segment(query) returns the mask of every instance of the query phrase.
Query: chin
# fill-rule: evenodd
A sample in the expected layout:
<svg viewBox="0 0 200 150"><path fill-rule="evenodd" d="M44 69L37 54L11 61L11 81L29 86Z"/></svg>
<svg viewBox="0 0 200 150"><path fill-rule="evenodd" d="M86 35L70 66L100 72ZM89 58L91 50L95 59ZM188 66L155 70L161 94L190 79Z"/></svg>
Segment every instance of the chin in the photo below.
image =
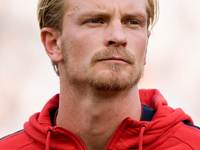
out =
<svg viewBox="0 0 200 150"><path fill-rule="evenodd" d="M120 91L132 88L133 86L137 85L142 75L142 72L133 73L135 72L124 73L119 71L113 71L111 72L104 72L95 74L89 78L88 77L88 81L89 85L97 90L106 91Z"/></svg>

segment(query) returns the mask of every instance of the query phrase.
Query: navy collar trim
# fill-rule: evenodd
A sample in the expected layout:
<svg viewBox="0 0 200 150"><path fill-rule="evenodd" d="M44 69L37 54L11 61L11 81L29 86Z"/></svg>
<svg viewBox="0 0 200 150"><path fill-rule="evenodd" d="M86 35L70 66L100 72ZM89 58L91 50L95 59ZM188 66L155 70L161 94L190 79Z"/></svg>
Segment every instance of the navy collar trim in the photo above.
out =
<svg viewBox="0 0 200 150"><path fill-rule="evenodd" d="M149 106L142 104L142 116L141 121L151 121L156 111L149 107Z"/></svg>

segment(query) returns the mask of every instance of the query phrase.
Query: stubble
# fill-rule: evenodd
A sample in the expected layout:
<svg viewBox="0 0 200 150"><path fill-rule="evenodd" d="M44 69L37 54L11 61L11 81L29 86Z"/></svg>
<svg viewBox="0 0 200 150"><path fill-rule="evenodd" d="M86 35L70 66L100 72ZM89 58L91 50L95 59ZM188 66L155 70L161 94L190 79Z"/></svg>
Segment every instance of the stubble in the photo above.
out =
<svg viewBox="0 0 200 150"><path fill-rule="evenodd" d="M80 68L78 69L72 65L74 60L71 60L69 55L65 50L65 45L62 45L62 50L64 58L64 63L63 61L66 71L66 77L70 84L74 86L80 86L77 88L84 87L82 88L89 86L97 90L106 91L119 91L123 90L128 89L136 85L139 81L143 73L143 66L142 69L138 67L135 56L134 54L128 51L123 48L110 48L104 51L99 51L95 53L94 54L91 59L90 65L88 66L84 66L87 68ZM100 71L98 67L96 67L97 63L101 63L101 61L114 57L116 55L121 57L128 64L131 69L124 71L125 70L125 66L124 65L116 64L107 64L107 66L110 70L109 73L105 74L101 69Z"/></svg>
<svg viewBox="0 0 200 150"><path fill-rule="evenodd" d="M128 89L138 84L139 81L143 74L143 66L141 70L137 65L136 59L134 54L128 51L123 48L110 48L105 51L96 52L91 59L91 65L92 71L91 69L90 74L86 79L90 86L93 87L98 90L105 91L119 91ZM121 57L131 68L128 72L124 73L125 66L124 65L116 64L108 64L107 66L110 70L109 75L99 71L95 68L95 65L100 62L114 57L116 55Z"/></svg>

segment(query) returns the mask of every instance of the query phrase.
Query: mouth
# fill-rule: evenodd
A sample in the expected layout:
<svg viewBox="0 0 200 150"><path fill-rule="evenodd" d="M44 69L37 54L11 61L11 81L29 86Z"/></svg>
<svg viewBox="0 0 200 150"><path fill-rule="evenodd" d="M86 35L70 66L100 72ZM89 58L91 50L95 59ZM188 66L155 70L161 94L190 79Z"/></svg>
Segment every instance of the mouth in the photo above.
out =
<svg viewBox="0 0 200 150"><path fill-rule="evenodd" d="M105 58L98 61L106 61L120 63L124 63L133 64L131 62L119 56L113 56L115 57Z"/></svg>

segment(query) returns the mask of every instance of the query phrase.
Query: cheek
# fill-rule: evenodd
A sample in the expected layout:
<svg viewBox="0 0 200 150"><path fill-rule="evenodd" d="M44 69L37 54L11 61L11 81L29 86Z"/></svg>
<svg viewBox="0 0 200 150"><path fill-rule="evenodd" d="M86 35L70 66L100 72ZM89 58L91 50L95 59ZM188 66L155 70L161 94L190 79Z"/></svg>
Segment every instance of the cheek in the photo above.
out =
<svg viewBox="0 0 200 150"><path fill-rule="evenodd" d="M73 36L76 34L68 34L70 33L66 34L65 38L63 39L65 43L65 47L64 51L67 51L64 53L66 53L69 64L70 65L74 64L72 65L77 68L78 68L88 65L90 63L93 49L94 49L90 39L85 36L83 36L80 34L77 36Z"/></svg>
<svg viewBox="0 0 200 150"><path fill-rule="evenodd" d="M141 32L139 33L135 33L131 35L127 36L128 40L128 49L133 52L136 56L136 58L138 65L140 64L144 64L145 56L146 58L146 53L148 42L148 38L147 34L141 33Z"/></svg>
<svg viewBox="0 0 200 150"><path fill-rule="evenodd" d="M101 49L101 45L99 44L103 41L100 37L100 35L97 35L97 33L93 31L85 31L87 32L81 31L77 31L78 34L74 34L76 35L72 37L74 38L69 39L70 41L71 48L73 51L74 55L76 55L78 59L79 58L86 58L86 59L90 57L97 51Z"/></svg>
<svg viewBox="0 0 200 150"><path fill-rule="evenodd" d="M140 53L142 54L145 50L146 52L148 42L148 38L147 35L137 34L138 35L127 36L128 45L129 49L133 51L135 54L140 54Z"/></svg>

